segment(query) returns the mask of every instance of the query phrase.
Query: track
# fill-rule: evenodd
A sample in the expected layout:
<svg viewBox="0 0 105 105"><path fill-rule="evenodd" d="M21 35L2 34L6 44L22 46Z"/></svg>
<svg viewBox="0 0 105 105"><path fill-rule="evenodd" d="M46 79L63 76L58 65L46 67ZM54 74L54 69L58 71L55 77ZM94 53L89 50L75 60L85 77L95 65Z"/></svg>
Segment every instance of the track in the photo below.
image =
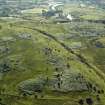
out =
<svg viewBox="0 0 105 105"><path fill-rule="evenodd" d="M91 69L93 69L96 74L100 76L100 78L104 80L105 83L105 77L104 73L100 72L100 70L99 70L94 66L90 63L89 63L85 57L77 53L71 48L70 48L64 44L64 43L59 40L53 35L47 32L36 28L32 28L24 26L20 26L14 25L14 26L22 28L20 27L25 28L35 31L36 31L40 33L44 36L46 36L52 39L62 46L65 50L71 53L77 57L81 63L85 64L85 65Z"/></svg>
<svg viewBox="0 0 105 105"><path fill-rule="evenodd" d="M71 48L70 48L67 46L62 42L55 37L53 37L55 36L45 31L35 28L28 27L24 26L17 25L11 24L16 27L18 27L22 28L20 27L24 28L39 32L40 33L43 35L48 37L52 39L62 46L63 48L74 55L78 58L80 62L86 65L88 65L86 66L94 70L94 72L100 76L100 79L101 77L104 81L105 83L105 75L102 71L101 73L100 70L99 70L90 63L89 63L85 57L77 53ZM29 21L30 23L34 23L35 21L32 19L24 17L20 17L12 16L14 18L18 18Z"/></svg>

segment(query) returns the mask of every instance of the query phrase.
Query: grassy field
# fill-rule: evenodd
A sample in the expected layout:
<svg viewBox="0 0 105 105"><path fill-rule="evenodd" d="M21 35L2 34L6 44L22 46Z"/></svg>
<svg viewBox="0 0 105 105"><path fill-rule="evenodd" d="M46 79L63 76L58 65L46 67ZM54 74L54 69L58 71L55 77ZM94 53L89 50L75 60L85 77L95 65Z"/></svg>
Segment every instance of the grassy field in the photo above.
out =
<svg viewBox="0 0 105 105"><path fill-rule="evenodd" d="M105 24L100 23L80 22L75 22L59 24L55 24L52 19L44 19L41 23L42 17L38 16L35 17L35 13L40 11L42 9L38 8L40 9L27 10L23 16L28 16L26 17L31 19L32 20L24 19L14 19L16 18L10 19L1 19L0 22L0 48L5 47L9 49L9 51L4 51L3 53L0 49L0 63L4 62L9 63L10 69L10 71L3 73L3 75L0 80L0 86L1 92L3 88L4 90L0 96L1 100L2 103L6 105L79 105L78 101L81 99L85 100L84 101L84 105L88 105L85 103L86 98L90 98L94 101L92 105L105 105L105 94L99 92L98 90L101 90L105 91L105 71L103 70L104 66L104 58L103 59L105 48L101 49L103 50L102 57L98 55L101 50L91 45L90 41L93 39L89 37L85 37L85 35L96 34L103 35L105 28ZM70 68L68 68L68 72L69 71L77 73L81 73L87 81L93 84L98 86L98 89L96 92L92 91L93 92L88 91L78 92L79 91L64 93L50 90L50 89L45 88L43 92L44 96L45 97L37 99L33 96L35 95L30 96L22 97L18 94L18 89L17 87L20 82L30 79L34 79L40 76L42 77L46 77L51 78L55 72L56 66L49 62L49 58L51 59L55 59L60 65L61 66L61 70L66 71L67 67L65 66L70 63ZM75 6L75 10L73 5L67 5L65 11L68 12L68 11L72 13L74 12L78 12L84 15L79 17L85 20L90 19L94 20L99 19L104 19L105 15L103 10L91 9L88 8L84 9L79 8L81 7ZM64 43L67 47L71 47L72 43L81 43L81 48L77 48L73 49L74 52L78 54L83 55L92 66L94 68L92 68L88 66L79 59L76 54L74 54L67 50L61 45L58 41ZM54 39L41 33L36 30L33 29L36 28L44 31L50 34L59 41L54 40ZM51 54L46 54L44 50L45 48L49 48L53 50L52 51ZM102 67L98 66L98 64L103 57L102 63L103 63ZM101 42L104 43L104 41L105 37L97 39ZM28 38L26 37L24 38L24 35L28 35L32 36ZM98 102L97 98L97 95L99 95L100 99ZM96 62L95 58L97 56L97 60L98 62ZM19 36L19 35L23 35L23 36ZM72 36L74 37L69 37ZM74 45L75 48L75 44Z"/></svg>

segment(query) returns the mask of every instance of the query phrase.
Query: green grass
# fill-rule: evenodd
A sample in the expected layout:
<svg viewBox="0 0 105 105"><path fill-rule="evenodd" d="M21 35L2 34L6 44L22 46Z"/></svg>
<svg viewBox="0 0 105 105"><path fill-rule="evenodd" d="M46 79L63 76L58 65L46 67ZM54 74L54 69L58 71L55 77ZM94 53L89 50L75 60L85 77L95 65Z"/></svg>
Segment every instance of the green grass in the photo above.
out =
<svg viewBox="0 0 105 105"><path fill-rule="evenodd" d="M68 35L73 33L74 36L80 36L83 31L94 31L99 32L101 33L104 29L105 25L101 24L94 23L76 22L60 24L48 23L41 24L39 21L40 21L41 17L36 17L36 18L31 15L27 14L24 14L30 16L27 18L31 18L35 21L26 21L20 20L18 21L14 19L11 21L5 20L7 21L0 21L0 26L3 26L0 30L0 39L3 37L12 37L17 40L13 42L8 42L8 46L11 50L12 51L8 54L4 55L0 55L0 61L2 61L5 59L14 61L9 63L12 65L12 70L7 73L5 73L3 77L0 81L0 88L5 87L5 93L16 95L18 92L17 85L21 82L30 79L34 79L39 76L41 75L45 76L52 77L53 74L55 69L55 66L49 63L47 63L47 58L48 60L50 56L46 56L44 53L43 48L48 47L52 49L52 54L55 59L59 59L63 70L65 70L66 69L62 66L68 63L69 63L72 69L68 69L76 73L81 73L85 78L88 81L99 86L99 89L101 89L105 90L105 80L100 76L102 76L105 75L102 71L97 68L95 70L91 69L84 64L79 61L77 57L64 49L60 44L55 41L44 36L42 34L30 29L23 27L29 27L29 28L33 27L46 31L56 37L61 41L67 45L69 46L72 42L77 42L77 41L82 43L82 45L87 46L88 41L89 39L80 37L77 39L67 39L63 40L58 38L63 37L68 37ZM10 105L78 105L78 100L82 98L85 100L87 97L91 97L94 101L94 105L104 105L105 101L105 97L104 95L100 95L101 99L100 103L96 101L96 97L97 93L91 92L93 93L87 92L70 92L66 93L54 92L48 89L44 89L44 99L40 99L38 100L34 99L34 96L29 96L25 98L16 99L15 97L8 97L4 95L0 96L3 100L3 103L10 103ZM88 18L94 19L98 18L96 13L98 13L98 10L81 9L76 6L76 8L72 7L66 7L66 9L71 11L75 11L79 8L78 11L81 12L86 13L84 12L89 12L89 17L86 14L82 17L86 19ZM78 53L80 53L84 55L89 61L93 63L94 57L93 59L94 52L91 52L91 49L85 49L81 50L74 50ZM17 35L21 33L27 33L31 34L31 38L30 40L24 39L19 39L18 40ZM18 60L19 62L18 66L14 66L14 62ZM68 57L70 57L70 60L67 60ZM103 12L99 14L103 15ZM12 26L11 28L10 24L11 22ZM99 72L102 75L98 75ZM94 15L92 17L91 14L92 14ZM93 14L94 11L95 13Z"/></svg>

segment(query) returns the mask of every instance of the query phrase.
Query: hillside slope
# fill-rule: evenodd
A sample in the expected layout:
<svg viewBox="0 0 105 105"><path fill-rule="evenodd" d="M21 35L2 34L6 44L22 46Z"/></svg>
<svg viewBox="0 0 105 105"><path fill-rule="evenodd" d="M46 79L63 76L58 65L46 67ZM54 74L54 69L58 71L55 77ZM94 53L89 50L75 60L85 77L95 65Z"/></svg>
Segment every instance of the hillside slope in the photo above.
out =
<svg viewBox="0 0 105 105"><path fill-rule="evenodd" d="M71 13L79 12L81 14L77 17L83 19L83 21L74 21L66 23L55 23L54 18L50 18L46 19L38 14L30 13L25 13L18 17L1 17L0 20L0 104L3 105L105 105L105 74L93 61L94 51L90 50L89 43L93 50L93 47L91 43L97 38L102 42L102 37L104 40L104 35L105 24L101 22L95 22L94 20L103 19L105 15L104 16L104 11L95 9L91 9L88 7L84 9L76 5L75 6L71 4L66 6L64 11L71 11ZM87 20L93 20L92 22ZM33 10L36 13L35 9ZM99 14L99 16L96 15Z"/></svg>

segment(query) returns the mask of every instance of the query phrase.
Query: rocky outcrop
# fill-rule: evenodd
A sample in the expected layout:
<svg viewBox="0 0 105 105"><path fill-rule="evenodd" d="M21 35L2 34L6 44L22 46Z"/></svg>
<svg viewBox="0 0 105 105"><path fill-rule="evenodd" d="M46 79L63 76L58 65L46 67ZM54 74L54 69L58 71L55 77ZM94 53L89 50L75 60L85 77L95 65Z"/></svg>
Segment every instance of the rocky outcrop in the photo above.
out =
<svg viewBox="0 0 105 105"><path fill-rule="evenodd" d="M31 79L24 81L22 81L22 82L18 84L18 89L21 95L22 94L27 94L31 95L37 92L39 93L43 91L45 84L46 81L44 79L40 78L35 78L37 79Z"/></svg>
<svg viewBox="0 0 105 105"><path fill-rule="evenodd" d="M87 83L85 79L81 74L77 73L69 72L65 72L67 73L61 73L63 74L56 73L52 79L51 78L50 84L51 85L49 85L52 90L57 91L63 92L76 91L88 91L87 84Z"/></svg>
<svg viewBox="0 0 105 105"><path fill-rule="evenodd" d="M54 75L50 78L48 78L48 77L44 79L43 77L34 79L30 79L22 82L18 84L18 89L21 94L25 94L24 93L26 94L33 95L33 94L42 92L46 88L51 91L65 92L76 91L88 91L87 83L84 77L79 73L75 73L66 71L65 73L56 73L58 72L54 73Z"/></svg>

